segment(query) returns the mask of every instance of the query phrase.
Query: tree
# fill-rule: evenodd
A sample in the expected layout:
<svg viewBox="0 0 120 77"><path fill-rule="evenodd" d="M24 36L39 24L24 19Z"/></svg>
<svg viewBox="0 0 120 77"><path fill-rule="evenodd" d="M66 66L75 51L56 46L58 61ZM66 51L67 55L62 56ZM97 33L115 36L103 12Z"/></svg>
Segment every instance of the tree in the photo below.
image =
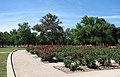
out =
<svg viewBox="0 0 120 77"><path fill-rule="evenodd" d="M0 32L0 46L5 47L6 45L10 45L10 39L11 41L10 37L10 34L7 32L2 33L4 32Z"/></svg>
<svg viewBox="0 0 120 77"><path fill-rule="evenodd" d="M59 18L55 15L51 15L53 14L49 13L45 15L45 17L44 15L42 19L40 19L41 24L38 24L33 27L33 30L35 30L39 32L40 32L40 36L41 40L40 39L41 44L53 44L51 45L55 44L59 44L63 42L65 35L64 37L64 33L63 29L59 24L63 23L58 19Z"/></svg>
<svg viewBox="0 0 120 77"><path fill-rule="evenodd" d="M20 35L19 35L17 30L16 29L12 29L14 30L10 31L11 39L11 44L15 47L16 44L17 46L17 48L20 42Z"/></svg>
<svg viewBox="0 0 120 77"><path fill-rule="evenodd" d="M36 32L32 32L34 33L31 33L31 43L32 45L36 45L40 44L39 41L39 40L38 36Z"/></svg>
<svg viewBox="0 0 120 77"><path fill-rule="evenodd" d="M70 28L67 28L65 31L65 39L64 44L71 45L72 45L72 32Z"/></svg>
<svg viewBox="0 0 120 77"><path fill-rule="evenodd" d="M19 23L18 26L19 26L18 33L20 36L20 40L21 44L27 44L28 48L29 46L30 45L32 41L31 40L32 36L31 38L32 32L31 34L30 24L29 26L28 22L23 22L23 24Z"/></svg>
<svg viewBox="0 0 120 77"><path fill-rule="evenodd" d="M4 37L3 39L4 35L3 32L0 32L0 46L4 47L3 46L4 40Z"/></svg>
<svg viewBox="0 0 120 77"><path fill-rule="evenodd" d="M120 45L120 27L118 27L117 30L117 37L119 45Z"/></svg>
<svg viewBox="0 0 120 77"><path fill-rule="evenodd" d="M73 40L74 44L84 44L82 45L86 44L99 45L103 44L108 45L114 45L118 43L117 38L118 32L117 34L117 29L114 24L107 23L105 20L106 19L96 17L92 17L84 16L79 24L78 22L76 26L77 27L73 30L72 34L74 38Z"/></svg>
<svg viewBox="0 0 120 77"><path fill-rule="evenodd" d="M83 26L92 25L93 26L96 22L95 21L96 17L92 17L84 16L81 21L81 22Z"/></svg>
<svg viewBox="0 0 120 77"><path fill-rule="evenodd" d="M3 39L4 37L4 45L10 45L11 38L10 40L10 34L8 32L4 32Z"/></svg>

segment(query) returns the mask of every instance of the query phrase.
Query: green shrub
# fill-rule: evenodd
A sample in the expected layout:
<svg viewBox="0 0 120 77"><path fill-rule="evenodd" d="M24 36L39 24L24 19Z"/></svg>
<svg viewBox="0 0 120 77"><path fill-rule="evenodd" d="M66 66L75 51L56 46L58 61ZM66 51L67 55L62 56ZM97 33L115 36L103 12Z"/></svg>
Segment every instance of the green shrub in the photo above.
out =
<svg viewBox="0 0 120 77"><path fill-rule="evenodd" d="M76 58L73 57L75 56L67 56L64 60L64 64L67 69L68 67L71 71L75 71L78 67L80 65L80 61Z"/></svg>
<svg viewBox="0 0 120 77"><path fill-rule="evenodd" d="M40 58L41 56L41 59L42 61L57 62L61 61L64 62L65 67L66 67L73 71L76 70L79 65L90 67L88 68L95 68L99 67L95 64L96 61L100 63L103 66L107 66L107 67L111 66L110 59L111 61L111 59L120 64L120 49L116 49L102 48L83 47L67 46L45 46L47 45L39 47L25 49L29 52L33 54L37 54ZM79 61L79 64L78 63Z"/></svg>

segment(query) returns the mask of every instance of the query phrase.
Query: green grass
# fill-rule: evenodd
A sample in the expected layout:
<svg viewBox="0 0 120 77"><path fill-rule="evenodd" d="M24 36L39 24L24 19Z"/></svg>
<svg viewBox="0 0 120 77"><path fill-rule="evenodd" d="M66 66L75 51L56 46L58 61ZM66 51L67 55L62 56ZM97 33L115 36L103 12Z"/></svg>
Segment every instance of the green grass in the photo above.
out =
<svg viewBox="0 0 120 77"><path fill-rule="evenodd" d="M0 48L0 52L10 52L14 50L21 50L26 48L20 47L7 47L5 48Z"/></svg>
<svg viewBox="0 0 120 77"><path fill-rule="evenodd" d="M6 69L7 62L7 58L9 53L0 53L0 77L7 77L7 69L6 71L7 67ZM11 47L12 48L8 47L6 48L0 48L0 52L10 52L14 50L21 50L26 48Z"/></svg>
<svg viewBox="0 0 120 77"><path fill-rule="evenodd" d="M3 53L5 54L1 53L0 54L0 77L7 77L7 76L6 70L7 72L6 68L7 60L8 53Z"/></svg>

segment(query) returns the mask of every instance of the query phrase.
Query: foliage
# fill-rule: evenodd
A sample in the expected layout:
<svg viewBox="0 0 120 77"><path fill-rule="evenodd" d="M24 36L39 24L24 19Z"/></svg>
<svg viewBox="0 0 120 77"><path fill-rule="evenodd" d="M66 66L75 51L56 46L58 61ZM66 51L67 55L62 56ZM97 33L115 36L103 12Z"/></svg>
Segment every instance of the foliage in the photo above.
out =
<svg viewBox="0 0 120 77"><path fill-rule="evenodd" d="M51 45L43 45L39 47L35 47L33 51L38 50L38 56L41 57L42 61L57 62L61 61L64 62L65 67L66 67L73 71L77 69L80 65L82 66L86 66L90 68L96 68L100 66L100 65L105 66L111 66L111 64L110 60L116 60L114 61L120 64L120 56L119 56L120 54L119 47L116 47L116 50L114 47L113 49L109 48L101 48L93 46L89 47L81 46L72 46L54 45L55 46ZM53 59L54 58L56 59Z"/></svg>
<svg viewBox="0 0 120 77"><path fill-rule="evenodd" d="M40 34L41 40L40 40L42 44L53 44L51 45L55 44L59 44L62 43L64 39L64 35L63 28L60 26L58 25L62 23L58 18L56 15L51 15L53 14L49 13L45 15L45 17L44 15L42 19L40 19L41 24L40 25L38 24L33 27L33 30L35 30L39 32L40 32Z"/></svg>
<svg viewBox="0 0 120 77"><path fill-rule="evenodd" d="M44 16L43 17L40 21L41 24L34 25L32 29L38 32L33 32L32 33L31 28L28 22L19 23L18 26L19 27L18 29L14 29L9 32L0 32L0 46L2 47L9 46L7 45L11 46L11 45L15 47L16 46L18 47L20 45L55 45L93 45L102 46L119 45L120 43L120 29L119 27L115 27L115 25L107 22L106 20L102 18L86 16L82 17L82 20L78 23L77 23L75 28L71 28L63 29L63 28L60 24L63 22L58 19L58 16L54 15L50 13L49 13Z"/></svg>
<svg viewBox="0 0 120 77"><path fill-rule="evenodd" d="M27 22L22 23L24 24L18 24L19 27L18 32L21 37L20 40L22 44L28 44L28 48L30 43L31 45L31 39L32 39L30 26L29 26Z"/></svg>
<svg viewBox="0 0 120 77"><path fill-rule="evenodd" d="M9 37L10 39L10 34L7 32L3 32L5 33L0 32L0 46L4 47L4 45L9 45L10 44L10 40Z"/></svg>
<svg viewBox="0 0 120 77"><path fill-rule="evenodd" d="M20 43L20 35L18 35L18 31L16 29L12 29L14 30L10 31L11 39L11 44L15 47L16 44L17 46L18 48L18 44Z"/></svg>
<svg viewBox="0 0 120 77"><path fill-rule="evenodd" d="M82 45L86 44L90 45L88 44L97 45L103 45L101 44L108 45L114 45L118 43L118 29L114 26L116 25L108 23L104 20L106 19L96 17L92 17L84 16L81 21L80 23L77 23L76 28L72 30L73 40L74 44L82 44Z"/></svg>

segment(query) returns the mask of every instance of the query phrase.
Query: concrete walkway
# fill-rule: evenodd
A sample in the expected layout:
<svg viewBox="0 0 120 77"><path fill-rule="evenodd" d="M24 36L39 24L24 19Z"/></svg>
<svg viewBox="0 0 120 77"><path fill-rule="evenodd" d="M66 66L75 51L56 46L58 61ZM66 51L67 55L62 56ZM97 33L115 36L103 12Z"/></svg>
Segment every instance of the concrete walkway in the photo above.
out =
<svg viewBox="0 0 120 77"><path fill-rule="evenodd" d="M12 63L11 59L12 55L13 52L10 52L9 56L8 54L7 63L7 77L14 77L14 71L13 73Z"/></svg>
<svg viewBox="0 0 120 77"><path fill-rule="evenodd" d="M15 69L16 77L120 77L120 69L110 70L99 71L83 72L78 73L77 71L77 73L67 74L52 67L56 65L55 63L44 63L40 61L40 58L36 58L38 57L32 55L24 50L20 50L18 51L13 53L13 64ZM63 65L62 63L58 63L57 65Z"/></svg>

